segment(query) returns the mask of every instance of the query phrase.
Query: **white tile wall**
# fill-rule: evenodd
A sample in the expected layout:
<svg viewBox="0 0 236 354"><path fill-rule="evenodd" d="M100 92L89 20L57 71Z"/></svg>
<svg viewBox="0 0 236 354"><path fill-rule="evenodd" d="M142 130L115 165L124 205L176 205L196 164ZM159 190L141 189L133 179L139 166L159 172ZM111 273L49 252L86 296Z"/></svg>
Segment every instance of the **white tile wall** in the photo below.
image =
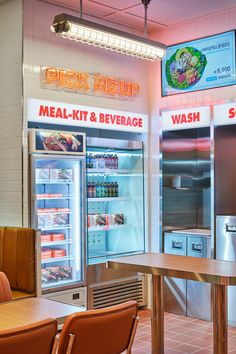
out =
<svg viewBox="0 0 236 354"><path fill-rule="evenodd" d="M148 113L148 107L147 64L140 60L75 42L63 39L50 32L49 27L51 26L54 16L66 10L56 6L34 0L24 0L24 101L26 104L27 98L34 98L92 106L97 107L102 107L119 110L143 113ZM78 94L70 92L49 90L40 88L40 65L76 70L78 71L97 72L123 79L139 82L142 88L142 94L133 101L114 99L109 98ZM25 109L24 116L24 167L28 166L27 137L27 118ZM25 192L24 205L24 223L28 224L28 196ZM28 173L24 173L24 192L28 185ZM77 16L78 15L68 10L67 13Z"/></svg>
<svg viewBox="0 0 236 354"><path fill-rule="evenodd" d="M22 226L22 145L21 141L22 131L22 76L21 72L22 62L22 0L12 0L0 4L0 98L0 225L9 225Z"/></svg>
<svg viewBox="0 0 236 354"><path fill-rule="evenodd" d="M151 230L151 235L152 245L154 250L158 249L160 238L159 229L160 211L159 188L159 139L160 109L184 108L189 106L206 105L227 101L235 101L235 86L231 86L182 94L165 97L161 97L161 68L160 63L150 65L149 76L149 88L150 100L149 104L150 110L150 134L149 138L150 144L150 199L150 208L152 217ZM152 39L170 45L195 39L235 29L236 27L236 6L234 8L211 15L203 16L198 18L175 26L171 26L166 29L160 30L156 32Z"/></svg>

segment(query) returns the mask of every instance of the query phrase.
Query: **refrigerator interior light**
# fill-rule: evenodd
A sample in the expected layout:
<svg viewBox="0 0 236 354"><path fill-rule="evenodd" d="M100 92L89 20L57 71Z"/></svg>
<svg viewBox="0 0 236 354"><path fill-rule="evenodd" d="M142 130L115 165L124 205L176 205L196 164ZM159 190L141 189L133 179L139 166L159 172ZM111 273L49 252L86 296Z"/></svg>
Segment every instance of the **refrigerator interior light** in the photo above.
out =
<svg viewBox="0 0 236 354"><path fill-rule="evenodd" d="M166 49L165 45L154 41L112 28L108 27L66 14L65 13L55 16L52 27L50 27L51 31L64 38L77 41L109 50L146 60L154 61L163 59Z"/></svg>
<svg viewBox="0 0 236 354"><path fill-rule="evenodd" d="M74 173L74 184L75 182L74 191L74 196L75 194L76 198L74 201L74 228L75 236L74 240L75 246L75 254L77 259L79 259L77 257L80 257L81 253L80 246L80 241L78 237L80 233L81 226L80 221L80 216L79 203L80 195L81 191L79 190L80 184L80 173L79 162L75 162ZM74 266L75 268L76 273L80 271L81 270L80 266L80 262L76 261Z"/></svg>

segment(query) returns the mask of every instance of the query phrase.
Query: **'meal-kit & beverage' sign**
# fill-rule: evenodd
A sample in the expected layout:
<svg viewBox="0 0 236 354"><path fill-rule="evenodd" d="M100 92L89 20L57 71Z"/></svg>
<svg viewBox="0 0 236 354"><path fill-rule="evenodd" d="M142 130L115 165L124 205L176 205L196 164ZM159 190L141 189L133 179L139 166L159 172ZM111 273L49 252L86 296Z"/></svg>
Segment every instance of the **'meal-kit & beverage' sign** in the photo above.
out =
<svg viewBox="0 0 236 354"><path fill-rule="evenodd" d="M166 57L162 60L162 95L167 96L173 94L184 93L193 91L213 88L223 86L231 85L236 83L235 70L235 31L231 31L204 38L167 47Z"/></svg>
<svg viewBox="0 0 236 354"><path fill-rule="evenodd" d="M102 129L108 129L113 130L134 132L143 133L148 131L148 116L145 114L112 110L107 108L99 108L58 102L35 99L27 99L27 118L29 122L43 123L61 125Z"/></svg>

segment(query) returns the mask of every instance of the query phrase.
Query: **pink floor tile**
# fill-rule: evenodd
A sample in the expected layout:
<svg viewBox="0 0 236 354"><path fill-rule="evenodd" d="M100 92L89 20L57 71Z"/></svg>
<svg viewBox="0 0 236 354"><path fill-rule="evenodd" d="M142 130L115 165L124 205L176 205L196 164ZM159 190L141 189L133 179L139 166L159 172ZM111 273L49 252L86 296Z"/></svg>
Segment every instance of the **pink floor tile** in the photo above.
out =
<svg viewBox="0 0 236 354"><path fill-rule="evenodd" d="M165 354L182 354L186 353L208 354L213 353L213 336L212 323L209 322L177 315L173 314L165 313ZM147 310L140 310L139 315L140 319L134 343L132 353L137 354L151 354L151 323L150 319L151 315L151 311ZM236 354L236 328L229 327L229 354Z"/></svg>

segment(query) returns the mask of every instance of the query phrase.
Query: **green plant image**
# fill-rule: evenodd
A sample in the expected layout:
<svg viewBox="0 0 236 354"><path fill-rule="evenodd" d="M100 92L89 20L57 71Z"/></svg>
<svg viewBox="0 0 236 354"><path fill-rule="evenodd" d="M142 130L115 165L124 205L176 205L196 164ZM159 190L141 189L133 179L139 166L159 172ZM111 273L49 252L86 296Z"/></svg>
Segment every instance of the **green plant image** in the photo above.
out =
<svg viewBox="0 0 236 354"><path fill-rule="evenodd" d="M207 63L206 55L199 50L195 48L191 47L186 47L177 50L166 62L165 70L166 78L168 83L171 87L176 89L183 90L188 88L196 84L200 80L202 76Z"/></svg>

